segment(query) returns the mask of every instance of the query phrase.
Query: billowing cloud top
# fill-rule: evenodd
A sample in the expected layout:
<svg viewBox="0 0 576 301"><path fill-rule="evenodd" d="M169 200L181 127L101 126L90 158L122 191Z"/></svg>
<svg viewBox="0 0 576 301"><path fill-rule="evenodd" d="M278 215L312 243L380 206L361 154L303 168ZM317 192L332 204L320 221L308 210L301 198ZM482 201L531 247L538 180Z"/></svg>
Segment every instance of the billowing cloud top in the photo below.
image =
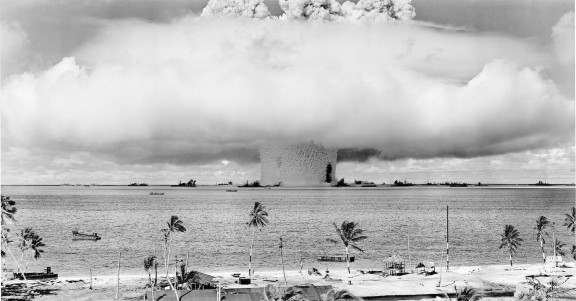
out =
<svg viewBox="0 0 576 301"><path fill-rule="evenodd" d="M416 22L359 22L289 22L266 18L269 12L261 1L212 1L204 10L204 15L243 15L255 18L219 19L189 16L165 23L124 20L106 23L98 33L56 64L41 71L16 74L2 81L2 150L8 152L23 149L51 154L55 157L84 152L114 162L130 164L159 163L191 164L221 160L252 162L257 160L257 147L264 143L313 141L343 150L340 160L363 160L368 156L385 159L451 157L473 157L521 151L574 143L574 96L564 91L574 85L556 80L561 73L573 77L574 56L566 54L574 48L574 13L565 16L551 32L555 47L543 47L526 40L501 35L471 32L448 28L438 29ZM370 0L341 4L327 0L290 0L281 3L287 20L304 19L337 20L341 18L380 20L410 19L415 13L409 1ZM3 25L2 30L11 31L13 44L3 46L15 57L3 58L2 64L14 63L19 47L27 43L26 33L16 25Z"/></svg>

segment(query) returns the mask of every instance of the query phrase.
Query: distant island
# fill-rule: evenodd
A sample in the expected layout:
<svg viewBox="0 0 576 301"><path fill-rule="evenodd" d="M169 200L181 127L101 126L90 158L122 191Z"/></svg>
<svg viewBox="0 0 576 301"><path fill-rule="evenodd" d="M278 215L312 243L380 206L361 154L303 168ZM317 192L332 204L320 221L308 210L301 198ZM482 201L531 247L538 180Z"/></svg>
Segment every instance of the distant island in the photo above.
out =
<svg viewBox="0 0 576 301"><path fill-rule="evenodd" d="M135 182L128 185L129 186L148 186L148 184L146 183L135 183Z"/></svg>

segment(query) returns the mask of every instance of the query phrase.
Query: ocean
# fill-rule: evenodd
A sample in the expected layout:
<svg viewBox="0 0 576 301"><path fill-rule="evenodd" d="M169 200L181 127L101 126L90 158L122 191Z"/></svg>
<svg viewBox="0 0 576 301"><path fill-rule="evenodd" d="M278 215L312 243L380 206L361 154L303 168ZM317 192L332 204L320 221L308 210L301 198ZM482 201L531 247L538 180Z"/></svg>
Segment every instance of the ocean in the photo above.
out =
<svg viewBox="0 0 576 301"><path fill-rule="evenodd" d="M359 243L364 253L353 251L356 260L351 264L353 269L382 269L384 259L393 254L401 256L409 267L427 260L446 265L446 206L449 206L450 263L451 267L509 263L507 250L498 249L505 224L511 224L519 230L524 241L515 258L515 263L537 263L543 259L533 228L539 216L544 215L555 224L555 236L567 244L567 252L575 240L563 224L565 215L575 204L575 189L571 187L527 187L523 188L483 187L454 188L444 187L390 187L374 189L359 188L293 189L240 189L236 192L226 192L227 186L216 187L174 188L163 186L134 187L106 186L77 187L63 186L2 186L2 194L15 200L18 210L13 228L33 227L47 245L40 259L30 261L27 271L40 271L49 266L61 276L87 276L91 268L93 275L112 275L116 273L119 252L122 251L121 274L146 274L142 262L145 256L156 254L162 263L163 237L160 231L173 214L182 220L187 231L174 235L172 253L182 260L188 253L190 268L207 272L222 271L247 272L251 233L246 224L255 200L263 203L269 214L270 225L255 234L252 267L257 271L281 269L279 238L283 238L284 261L287 270L299 270L301 259L305 268L344 268L346 263L315 261L319 255L345 255L344 245L327 243L327 238L338 239L332 223L340 224L345 220L357 222L369 238ZM72 233L75 229L85 233L97 233L103 238L99 241L72 241ZM9 245L16 258L20 259L20 251L15 242ZM10 256L2 260L10 270L14 266ZM546 253L551 254L551 237L545 245ZM164 195L149 195L150 191L166 193Z"/></svg>

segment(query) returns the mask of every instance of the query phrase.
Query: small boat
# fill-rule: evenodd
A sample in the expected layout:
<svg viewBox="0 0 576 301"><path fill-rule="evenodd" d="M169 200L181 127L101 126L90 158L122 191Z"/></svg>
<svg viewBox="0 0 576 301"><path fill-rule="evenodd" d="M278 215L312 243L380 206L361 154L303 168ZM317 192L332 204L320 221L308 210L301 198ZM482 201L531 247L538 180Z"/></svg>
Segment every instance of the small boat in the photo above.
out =
<svg viewBox="0 0 576 301"><path fill-rule="evenodd" d="M150 192L150 195L164 195L164 193L156 192Z"/></svg>
<svg viewBox="0 0 576 301"><path fill-rule="evenodd" d="M317 256L317 260L320 261L324 261L341 262L345 262L346 260L346 256ZM350 262L354 262L354 256L350 256L349 258Z"/></svg>
<svg viewBox="0 0 576 301"><path fill-rule="evenodd" d="M14 277L20 280L24 280L25 277L26 279L27 280L42 280L57 279L59 275L52 272L50 267L47 267L45 272L39 273L13 273Z"/></svg>
<svg viewBox="0 0 576 301"><path fill-rule="evenodd" d="M226 192L236 192L239 190L235 189L227 189Z"/></svg>
<svg viewBox="0 0 576 301"><path fill-rule="evenodd" d="M77 231L73 230L72 232L73 236L73 240L99 240L102 238L96 234L98 233L89 234L81 233L80 233Z"/></svg>

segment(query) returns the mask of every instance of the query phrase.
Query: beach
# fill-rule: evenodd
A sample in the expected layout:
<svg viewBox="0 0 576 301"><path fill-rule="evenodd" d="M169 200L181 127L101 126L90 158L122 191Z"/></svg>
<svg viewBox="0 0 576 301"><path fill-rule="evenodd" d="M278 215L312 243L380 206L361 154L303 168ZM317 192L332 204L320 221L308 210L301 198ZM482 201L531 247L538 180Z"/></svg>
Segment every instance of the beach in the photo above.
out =
<svg viewBox="0 0 576 301"><path fill-rule="evenodd" d="M336 289L346 289L358 296L371 300L438 300L434 295L452 294L466 287L471 287L484 296L483 300L516 300L513 296L517 283L526 281L525 276L542 274L568 276L568 280L560 287L562 299L569 300L576 300L576 280L573 276L576 272L576 268L555 268L551 271L544 271L543 264L519 264L512 267L508 265L464 266L453 268L448 272L443 270L435 275L408 274L401 276L382 276L364 273L352 268L350 279L345 267L328 271L332 280L323 279L325 271L320 271L322 276L309 275L306 269L286 271L286 279L288 286L311 284L316 286L330 285ZM90 289L90 277L62 277L57 280L40 283L36 282L35 287L50 291L47 295L37 296L36 300L113 300L116 293L117 276L113 275L99 276L95 275L92 281L92 289ZM256 272L250 285L240 285L232 275L235 271L213 273L202 271L216 277L214 280L220 282L223 288L258 288L262 289L268 285L285 286L282 270L274 271ZM140 274L121 274L118 300L140 300L144 298L148 281L147 275L144 271ZM348 279L352 280L352 286L347 283ZM7 284L14 283L10 280ZM244 272L241 276L247 276Z"/></svg>

